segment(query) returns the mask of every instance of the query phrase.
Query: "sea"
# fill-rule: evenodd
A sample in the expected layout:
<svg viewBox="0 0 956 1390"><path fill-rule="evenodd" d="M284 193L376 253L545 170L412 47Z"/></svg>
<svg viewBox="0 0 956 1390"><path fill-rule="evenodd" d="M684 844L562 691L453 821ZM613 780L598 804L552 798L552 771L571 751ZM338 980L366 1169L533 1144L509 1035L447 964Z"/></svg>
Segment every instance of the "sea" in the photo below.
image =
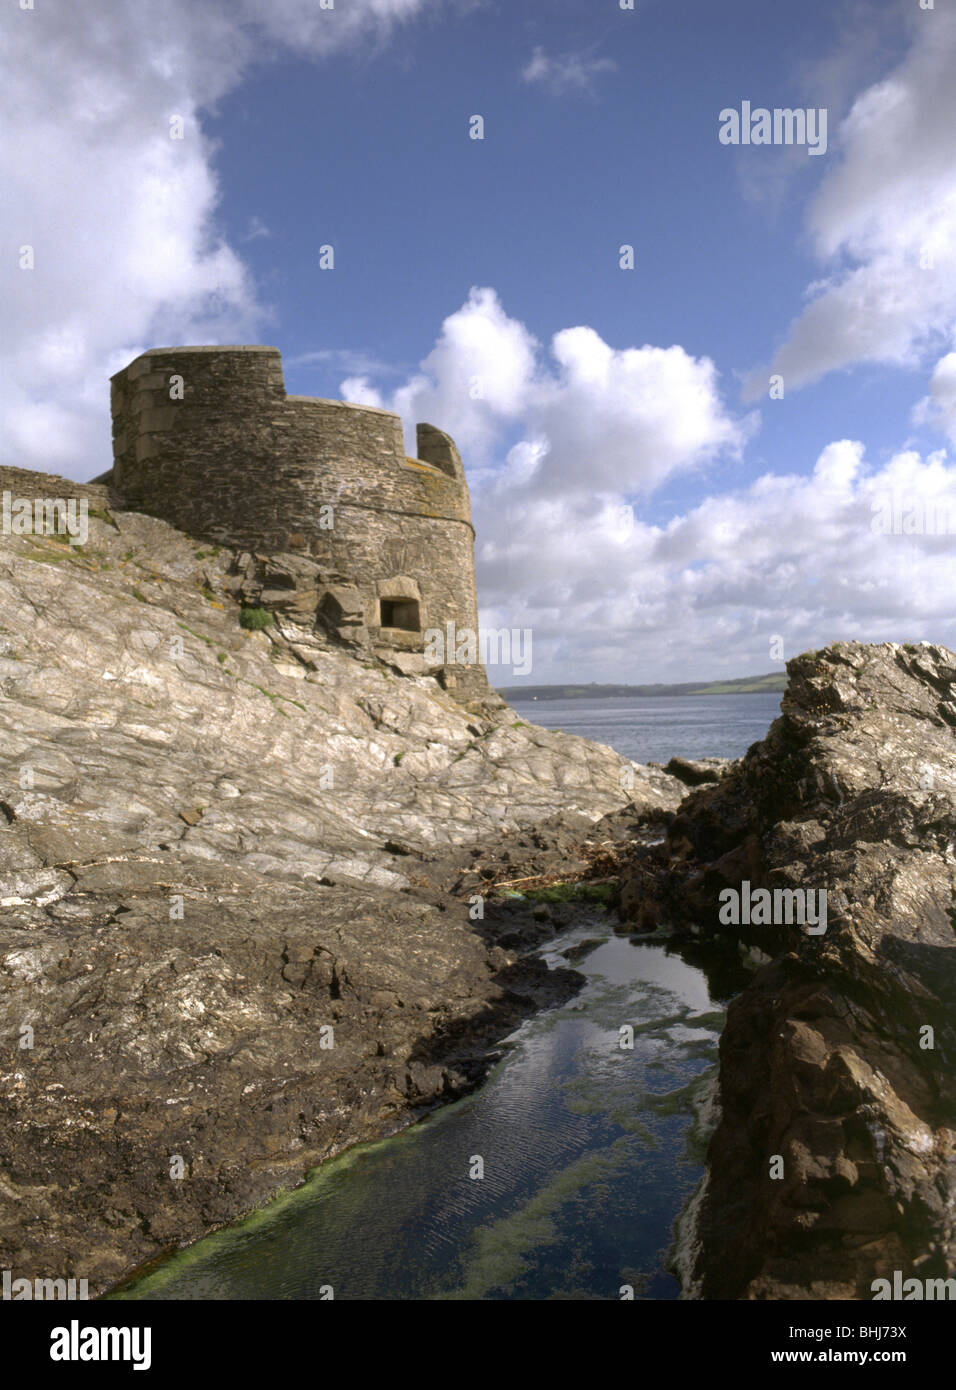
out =
<svg viewBox="0 0 956 1390"><path fill-rule="evenodd" d="M511 705L528 722L578 735L611 747L633 761L666 763L674 754L689 758L714 757L738 758L755 742L762 740L780 711L781 693L766 693L671 697L622 697L552 700L512 698Z"/></svg>

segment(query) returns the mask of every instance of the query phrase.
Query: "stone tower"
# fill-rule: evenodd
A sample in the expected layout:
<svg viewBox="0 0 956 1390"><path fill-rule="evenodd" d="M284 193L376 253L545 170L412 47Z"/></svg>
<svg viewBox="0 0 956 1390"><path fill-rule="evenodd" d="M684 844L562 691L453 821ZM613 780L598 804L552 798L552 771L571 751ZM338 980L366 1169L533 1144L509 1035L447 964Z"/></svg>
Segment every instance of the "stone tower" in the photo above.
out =
<svg viewBox="0 0 956 1390"><path fill-rule="evenodd" d="M376 654L410 672L425 669L424 634L427 629L478 630L474 545L468 489L461 458L451 437L429 424L417 425L417 458L406 457L401 419L392 412L330 400L286 395L280 351L269 346L156 348L142 354L112 378L113 485L131 507L158 517L202 540L253 553L301 555L335 578L323 600L327 614L360 628ZM447 652L442 681L462 702L491 694L482 665L454 665L454 652Z"/></svg>

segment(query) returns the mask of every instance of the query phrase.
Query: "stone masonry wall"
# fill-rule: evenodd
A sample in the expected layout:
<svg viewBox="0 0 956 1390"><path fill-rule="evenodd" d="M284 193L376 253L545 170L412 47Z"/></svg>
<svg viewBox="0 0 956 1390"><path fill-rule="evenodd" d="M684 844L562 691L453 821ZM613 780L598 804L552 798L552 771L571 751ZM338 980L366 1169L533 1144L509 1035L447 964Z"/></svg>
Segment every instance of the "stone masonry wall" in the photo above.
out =
<svg viewBox="0 0 956 1390"><path fill-rule="evenodd" d="M136 508L165 519L196 538L254 552L305 552L331 570L350 577L364 597L366 624L374 644L421 652L422 637L378 628L381 598L418 598L422 630L447 624L478 629L474 544L467 484L460 456L451 438L431 425L417 425L419 459L407 459L400 417L390 412L336 401L286 395L280 353L273 347L160 348L144 353L112 378L114 453L113 486ZM485 686L484 671L457 670L460 697L472 696Z"/></svg>

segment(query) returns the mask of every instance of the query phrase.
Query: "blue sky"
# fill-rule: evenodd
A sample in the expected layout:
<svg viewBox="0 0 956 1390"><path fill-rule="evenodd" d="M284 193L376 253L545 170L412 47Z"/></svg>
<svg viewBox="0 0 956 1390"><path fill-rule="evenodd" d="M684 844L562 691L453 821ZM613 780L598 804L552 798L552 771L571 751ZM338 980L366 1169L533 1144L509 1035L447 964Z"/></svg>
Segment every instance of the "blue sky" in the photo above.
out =
<svg viewBox="0 0 956 1390"><path fill-rule="evenodd" d="M223 183L222 221L237 246L255 218L272 234L243 245L244 254L275 313L274 334L287 357L333 349L353 351L408 376L433 345L437 326L474 285L493 285L506 309L544 341L569 324L589 323L613 346L678 343L717 362L730 394L740 389L737 376L770 357L816 271L801 234L801 208L827 161L773 148L723 149L716 144L716 112L748 95L755 104L807 106L828 86L824 72L810 85L796 76L853 38L848 11L827 2L769 7L760 0L740 0L729 25L722 7L707 3L646 5L633 13L580 0L503 5L406 30L383 53L356 52L323 66L295 58L264 67L228 96L206 129L221 143L216 162ZM767 416L760 441L735 476L755 476L766 454L780 470L806 468L807 453L842 433L877 426L893 438L911 403L914 382L863 373L821 384L808 422L805 400L785 397ZM595 73L589 90L554 91L520 78L536 47L618 65ZM338 396L343 362L334 358L289 369L290 391ZM886 54L897 54L907 32L901 15L880 27ZM317 246L328 241L336 247L335 274L317 271ZM476 111L485 115L486 140L467 140L467 118ZM636 271L622 274L617 250L625 242L635 246Z"/></svg>
<svg viewBox="0 0 956 1390"><path fill-rule="evenodd" d="M0 157L12 195L3 214L4 286L12 311L3 386L8 461L84 479L109 466L107 375L144 348L166 342L265 341L282 349L289 392L366 400L442 426L458 438L472 482L483 624L531 629L536 653L530 681L691 679L772 670L771 647L788 655L836 638L954 641L951 534L878 535L871 518L891 495L917 519L929 501L956 505L951 449L956 435L956 19L953 0L732 0L638 0L633 12L610 0L341 0L328 12L311 0L167 0L162 26L145 0L37 0L38 10L4 12L7 117L15 137ZM827 109L828 148L721 145L718 115L746 99L755 106ZM36 244L36 270L25 276L9 248ZM320 245L335 246L335 270L319 270ZM770 372L783 373L784 399L768 398ZM185 116L185 139L169 141L171 114ZM467 138L471 115L484 117L485 139ZM634 246L635 269L618 266L623 243Z"/></svg>

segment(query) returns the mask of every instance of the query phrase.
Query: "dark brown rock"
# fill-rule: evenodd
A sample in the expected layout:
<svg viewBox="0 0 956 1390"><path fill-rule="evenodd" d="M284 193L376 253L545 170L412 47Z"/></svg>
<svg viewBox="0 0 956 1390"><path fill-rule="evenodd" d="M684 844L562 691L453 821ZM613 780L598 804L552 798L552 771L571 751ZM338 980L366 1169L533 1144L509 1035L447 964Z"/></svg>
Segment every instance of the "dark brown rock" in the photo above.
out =
<svg viewBox="0 0 956 1390"><path fill-rule="evenodd" d="M771 732L717 784L688 796L674 818L664 844L639 853L621 894L627 924L729 938L767 963L731 1007L720 1048L720 1120L709 1150L707 1187L683 1226L681 1265L688 1288L706 1298L870 1298L872 1281L897 1269L924 1277L953 1275L956 1262L956 915L956 741L948 714L956 691L956 656L942 647L842 644L789 662L789 688ZM726 925L720 921L720 892L748 880L753 888L828 891L826 932L812 936L800 924ZM783 1177L769 1176L775 1154L783 1158Z"/></svg>

